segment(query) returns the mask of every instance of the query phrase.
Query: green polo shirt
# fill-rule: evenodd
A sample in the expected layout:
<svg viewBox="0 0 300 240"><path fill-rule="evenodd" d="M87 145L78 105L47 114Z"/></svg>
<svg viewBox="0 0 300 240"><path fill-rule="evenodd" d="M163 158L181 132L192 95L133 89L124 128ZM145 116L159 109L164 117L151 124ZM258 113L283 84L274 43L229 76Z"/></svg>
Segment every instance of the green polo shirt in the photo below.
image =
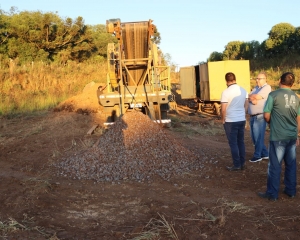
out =
<svg viewBox="0 0 300 240"><path fill-rule="evenodd" d="M266 104L264 108L264 112L270 113L270 141L276 141L296 139L298 134L297 121L297 116L300 116L299 97L289 88L281 88L274 91L269 94Z"/></svg>

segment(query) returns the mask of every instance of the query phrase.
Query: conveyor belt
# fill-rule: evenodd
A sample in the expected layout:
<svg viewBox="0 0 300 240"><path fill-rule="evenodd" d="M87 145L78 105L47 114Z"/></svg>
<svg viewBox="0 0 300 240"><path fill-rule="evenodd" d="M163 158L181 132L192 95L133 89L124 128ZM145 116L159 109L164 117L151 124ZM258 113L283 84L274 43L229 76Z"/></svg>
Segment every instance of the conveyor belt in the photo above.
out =
<svg viewBox="0 0 300 240"><path fill-rule="evenodd" d="M148 22L135 22L131 23L124 23L122 26L122 36L124 47L125 59L130 59L147 58L148 56Z"/></svg>
<svg viewBox="0 0 300 240"><path fill-rule="evenodd" d="M130 74L134 80L130 79L128 74L126 82L130 87L136 84L139 85L143 83L142 80L147 70L147 62L145 59L144 64L141 65L137 64L141 62L139 59L144 59L149 57L149 36L148 27L149 22L138 22L122 23L122 34L123 46L124 54L123 59L130 60L134 61L128 61L126 65L129 70Z"/></svg>

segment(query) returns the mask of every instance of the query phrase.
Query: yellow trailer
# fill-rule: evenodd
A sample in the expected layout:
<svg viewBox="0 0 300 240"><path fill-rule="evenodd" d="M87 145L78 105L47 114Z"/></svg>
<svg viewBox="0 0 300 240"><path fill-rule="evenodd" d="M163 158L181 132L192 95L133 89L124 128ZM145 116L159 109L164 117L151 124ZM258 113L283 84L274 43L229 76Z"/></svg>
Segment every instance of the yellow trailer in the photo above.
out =
<svg viewBox="0 0 300 240"><path fill-rule="evenodd" d="M198 103L198 108L201 112L206 110L211 111L220 116L220 100L222 91L227 88L225 80L225 74L228 72L233 72L236 76L237 84L245 88L247 92L250 92L250 65L248 60L227 60L225 61L221 61L204 63L194 66L182 67L180 69L181 99L195 99Z"/></svg>

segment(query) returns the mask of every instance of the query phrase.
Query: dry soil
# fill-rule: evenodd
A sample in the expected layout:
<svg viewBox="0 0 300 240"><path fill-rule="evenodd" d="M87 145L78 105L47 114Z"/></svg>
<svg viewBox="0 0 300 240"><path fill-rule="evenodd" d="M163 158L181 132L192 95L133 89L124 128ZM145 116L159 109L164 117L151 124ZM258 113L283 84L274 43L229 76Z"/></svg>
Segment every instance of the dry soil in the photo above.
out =
<svg viewBox="0 0 300 240"><path fill-rule="evenodd" d="M190 239L299 239L300 223L300 211L299 196L291 199L281 193L277 202L272 202L258 197L256 192L265 191L268 161L264 160L258 163L247 163L245 171L229 172L225 167L231 164L229 148L220 120L215 116L209 114L196 112L193 105L178 101L178 112L169 112L172 122L171 127L164 127L160 130L167 136L166 146L174 144L197 156L197 164L200 168L182 169L176 175L171 168L171 174L165 177L152 171L151 180L123 178L103 181L99 178L79 178L74 175L63 175L57 166L66 159L91 151L109 130L103 126L104 118L95 97L95 87L92 83L83 93L70 99L51 110L21 117L0 119L0 236L4 239L76 239L80 240L109 239ZM247 159L251 158L253 150L248 127L245 138ZM171 153L168 162L178 160ZM91 134L86 134L94 125L98 125ZM149 155L149 150L144 146L144 156ZM160 169L159 161L152 168ZM270 133L266 132L266 144ZM106 147L113 149L114 143Z"/></svg>

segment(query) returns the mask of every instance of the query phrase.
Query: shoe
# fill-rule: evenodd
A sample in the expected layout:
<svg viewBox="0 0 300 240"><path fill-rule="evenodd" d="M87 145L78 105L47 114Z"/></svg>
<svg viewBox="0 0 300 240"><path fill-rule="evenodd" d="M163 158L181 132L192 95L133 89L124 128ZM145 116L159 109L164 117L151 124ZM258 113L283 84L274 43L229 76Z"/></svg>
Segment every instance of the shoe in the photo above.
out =
<svg viewBox="0 0 300 240"><path fill-rule="evenodd" d="M244 166L243 164L241 167L241 170L245 170L246 168L245 164Z"/></svg>
<svg viewBox="0 0 300 240"><path fill-rule="evenodd" d="M266 193L260 192L258 194L259 197L267 199L271 201L277 201L278 199L279 198L275 198Z"/></svg>
<svg viewBox="0 0 300 240"><path fill-rule="evenodd" d="M290 198L294 198L296 196L294 195L296 194L292 195L288 193L284 190L283 193L289 197Z"/></svg>
<svg viewBox="0 0 300 240"><path fill-rule="evenodd" d="M249 160L249 162L253 162L252 163L261 161L263 159L261 158L257 158L253 157L253 158Z"/></svg>
<svg viewBox="0 0 300 240"><path fill-rule="evenodd" d="M241 167L237 167L233 166L231 167L227 167L227 170L230 171L238 171L242 170Z"/></svg>
<svg viewBox="0 0 300 240"><path fill-rule="evenodd" d="M263 157L261 157L263 161L264 160L268 160L270 158L267 156Z"/></svg>

